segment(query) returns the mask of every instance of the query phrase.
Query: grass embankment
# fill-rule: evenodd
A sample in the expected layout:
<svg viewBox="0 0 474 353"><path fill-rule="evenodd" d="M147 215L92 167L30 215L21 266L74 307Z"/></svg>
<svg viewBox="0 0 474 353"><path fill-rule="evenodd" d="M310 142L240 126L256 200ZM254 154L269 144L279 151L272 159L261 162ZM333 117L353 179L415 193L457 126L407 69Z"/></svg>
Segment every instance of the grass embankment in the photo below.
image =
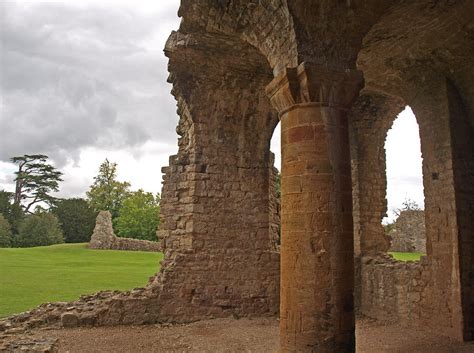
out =
<svg viewBox="0 0 474 353"><path fill-rule="evenodd" d="M86 244L62 244L44 247L26 248L0 249L0 317L28 310L44 302L76 300L81 294L91 294L101 290L124 290L145 286L149 277L158 272L163 253L127 251L97 250L86 249Z"/></svg>
<svg viewBox="0 0 474 353"><path fill-rule="evenodd" d="M406 252L390 252L389 254L397 260L402 261L419 261L422 255L423 257L425 254L417 252L410 253Z"/></svg>

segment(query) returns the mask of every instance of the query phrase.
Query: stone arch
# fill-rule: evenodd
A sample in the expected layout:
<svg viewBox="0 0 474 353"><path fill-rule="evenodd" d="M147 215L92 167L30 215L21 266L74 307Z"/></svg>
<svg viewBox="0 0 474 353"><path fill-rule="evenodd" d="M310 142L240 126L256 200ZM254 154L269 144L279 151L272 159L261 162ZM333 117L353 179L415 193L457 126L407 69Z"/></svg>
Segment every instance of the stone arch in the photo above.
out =
<svg viewBox="0 0 474 353"><path fill-rule="evenodd" d="M400 4L391 8L364 38L364 45L358 57L358 67L365 73L366 89L386 95L402 97L403 101L413 109L419 125L423 160L423 181L425 193L425 217L427 241L427 258L422 260L416 280L419 285L415 293L395 293L400 303L410 309L402 316L412 315L406 324L419 324L434 327L455 338L468 340L473 338L472 283L467 279L474 272L472 257L474 251L472 244L472 220L465 217L466 210L474 203L472 190L466 184L472 185L472 156L474 152L472 121L472 90L465 80L472 80L472 71L465 60L465 53L473 49L472 43L466 43L465 32L470 20L462 3L442 2L430 5L426 2ZM362 258L362 267L377 269L377 263L372 260ZM408 30L399 24L399 18L404 17L416 26ZM391 278L379 268L381 277ZM407 280L406 276L401 273L397 280ZM435 24L432 19L436 17L440 22ZM380 303L377 309L385 310Z"/></svg>
<svg viewBox="0 0 474 353"><path fill-rule="evenodd" d="M179 30L183 33L206 32L234 36L258 49L267 59L275 74L281 71L286 67L296 67L297 63L297 53L295 35L292 17L289 12L286 0L273 1L269 0L249 1L213 1L209 0L191 1L182 1L178 14L184 19Z"/></svg>

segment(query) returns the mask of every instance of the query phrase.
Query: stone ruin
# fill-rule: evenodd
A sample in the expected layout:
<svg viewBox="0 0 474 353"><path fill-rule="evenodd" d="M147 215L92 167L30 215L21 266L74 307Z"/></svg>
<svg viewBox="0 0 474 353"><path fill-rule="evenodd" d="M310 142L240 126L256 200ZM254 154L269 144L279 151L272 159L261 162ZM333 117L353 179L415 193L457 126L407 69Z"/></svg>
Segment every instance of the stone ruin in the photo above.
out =
<svg viewBox="0 0 474 353"><path fill-rule="evenodd" d="M426 253L426 242L424 213L423 210L402 210L388 233L391 244L389 250L391 252L415 252Z"/></svg>
<svg viewBox="0 0 474 353"><path fill-rule="evenodd" d="M159 242L144 240L128 238L117 237L114 232L112 222L112 217L109 211L100 211L96 219L96 224L90 241L88 247L92 249L113 250L123 250L146 251L161 251L161 246Z"/></svg>
<svg viewBox="0 0 474 353"><path fill-rule="evenodd" d="M177 126L179 151L163 169L162 216L160 235L164 256L160 272L144 289L123 293L110 293L72 303L39 307L31 312L6 319L1 325L6 336L10 330L49 325L108 325L190 321L227 316L259 316L280 314L280 352L354 352L355 312L383 320L387 317L403 325L431 327L441 334L465 341L474 339L474 71L472 61L474 50L473 0L346 0L292 1L182 0L178 14L182 19L179 30L171 34L165 48L180 120ZM425 197L426 255L419 263L399 263L384 255L391 245L380 222L386 213L385 136L396 116L407 104L414 110L420 129ZM279 120L282 126L281 248L276 246L273 155L269 151L270 139Z"/></svg>

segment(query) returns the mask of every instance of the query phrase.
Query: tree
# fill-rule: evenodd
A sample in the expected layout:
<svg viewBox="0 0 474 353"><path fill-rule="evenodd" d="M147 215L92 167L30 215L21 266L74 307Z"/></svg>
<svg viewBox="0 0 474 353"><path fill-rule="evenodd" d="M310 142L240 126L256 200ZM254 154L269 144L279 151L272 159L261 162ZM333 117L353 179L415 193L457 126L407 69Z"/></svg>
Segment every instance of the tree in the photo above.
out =
<svg viewBox="0 0 474 353"><path fill-rule="evenodd" d="M19 234L14 240L14 246L25 247L43 246L61 243L64 243L64 239L63 234L56 216L50 213L44 212L40 212L26 216L19 226Z"/></svg>
<svg viewBox="0 0 474 353"><path fill-rule="evenodd" d="M32 206L42 202L50 205L57 199L49 193L58 191L62 173L50 164L46 162L49 156L38 154L36 155L26 155L11 158L12 163L18 164L18 169L15 180L16 183L14 195L14 204L21 207L25 213L32 213L30 210Z"/></svg>
<svg viewBox="0 0 474 353"><path fill-rule="evenodd" d="M396 216L398 217L402 211L420 211L421 209L417 202L411 199L406 197L404 201L402 203L402 208L399 208L393 211Z"/></svg>
<svg viewBox="0 0 474 353"><path fill-rule="evenodd" d="M417 211L421 210L421 209L417 202L409 198L405 198L404 202L402 204L403 208L398 210L405 211Z"/></svg>
<svg viewBox="0 0 474 353"><path fill-rule="evenodd" d="M120 182L116 180L117 167L117 163L110 163L107 158L100 166L98 175L94 179L94 183L90 186L90 190L87 192L87 196L89 203L94 211L98 212L102 210L107 210L111 212L113 218L117 218L121 206L124 199L128 197L130 193L129 188L131 183L125 182Z"/></svg>
<svg viewBox="0 0 474 353"><path fill-rule="evenodd" d="M23 211L21 206L13 203L13 193L4 190L0 190L0 213L4 216L11 226L11 230L14 234L18 234L18 227L24 215Z"/></svg>
<svg viewBox="0 0 474 353"><path fill-rule="evenodd" d="M11 207L12 203L13 193L5 191L6 190L0 190L0 213L1 213L5 216L7 216L11 211Z"/></svg>
<svg viewBox="0 0 474 353"><path fill-rule="evenodd" d="M0 214L0 248L6 247L10 247L12 242L12 233L10 225L8 221L1 212Z"/></svg>
<svg viewBox="0 0 474 353"><path fill-rule="evenodd" d="M124 200L119 216L114 222L115 229L118 236L156 241L157 239L156 232L160 221L159 216L160 209L159 204L160 200L159 193L155 198L152 193L139 190L137 192L133 192L128 198Z"/></svg>
<svg viewBox="0 0 474 353"><path fill-rule="evenodd" d="M52 209L53 214L57 216L62 230L64 234L65 243L73 243L88 242L92 234L95 224L96 212L91 208L86 200L79 198L74 198L70 199L63 199L57 202Z"/></svg>

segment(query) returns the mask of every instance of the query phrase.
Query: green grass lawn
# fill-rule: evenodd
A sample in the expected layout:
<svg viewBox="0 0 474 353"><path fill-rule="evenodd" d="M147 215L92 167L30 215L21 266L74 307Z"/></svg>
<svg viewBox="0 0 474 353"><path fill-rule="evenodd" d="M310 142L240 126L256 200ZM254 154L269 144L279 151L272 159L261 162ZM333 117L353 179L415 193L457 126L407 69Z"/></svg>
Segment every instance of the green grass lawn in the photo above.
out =
<svg viewBox="0 0 474 353"><path fill-rule="evenodd" d="M44 302L76 300L81 294L91 294L101 290L126 290L146 285L149 277L158 272L163 253L129 251L91 250L86 248L86 244L62 244L44 247L26 248L0 249L0 317L31 309Z"/></svg>
<svg viewBox="0 0 474 353"><path fill-rule="evenodd" d="M389 254L397 260L402 261L419 261L422 255L423 257L425 254L417 252L410 253L406 252L390 252Z"/></svg>

